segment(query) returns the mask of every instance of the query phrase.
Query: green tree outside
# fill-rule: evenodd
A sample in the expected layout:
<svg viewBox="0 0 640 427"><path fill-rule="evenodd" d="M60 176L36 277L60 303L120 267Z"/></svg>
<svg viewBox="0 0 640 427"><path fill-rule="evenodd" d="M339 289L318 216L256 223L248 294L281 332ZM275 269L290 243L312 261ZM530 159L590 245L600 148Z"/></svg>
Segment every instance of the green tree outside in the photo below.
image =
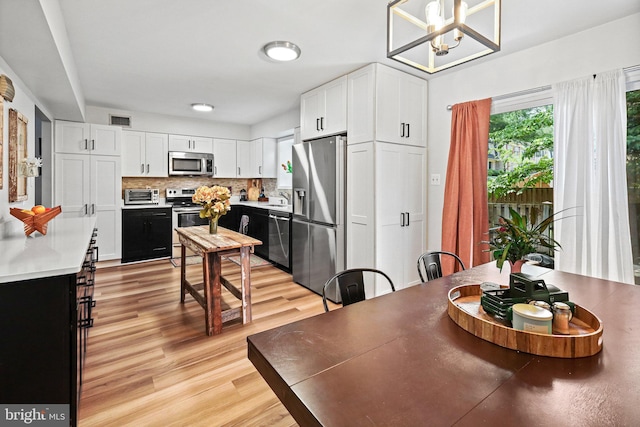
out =
<svg viewBox="0 0 640 427"><path fill-rule="evenodd" d="M640 90L627 92L627 175L629 188L640 189L640 99Z"/></svg>
<svg viewBox="0 0 640 427"><path fill-rule="evenodd" d="M488 193L491 198L498 199L512 193L521 194L525 188L534 188L538 183L549 184L553 181L553 105L544 106L492 115L490 120L489 149L490 160L499 167L488 170Z"/></svg>

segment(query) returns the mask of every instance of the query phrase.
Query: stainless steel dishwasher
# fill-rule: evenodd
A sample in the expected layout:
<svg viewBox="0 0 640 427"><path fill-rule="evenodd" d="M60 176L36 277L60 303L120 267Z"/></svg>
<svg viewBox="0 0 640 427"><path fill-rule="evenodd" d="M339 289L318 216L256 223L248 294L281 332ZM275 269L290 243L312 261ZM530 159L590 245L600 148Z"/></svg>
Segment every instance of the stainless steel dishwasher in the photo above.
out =
<svg viewBox="0 0 640 427"><path fill-rule="evenodd" d="M286 212L271 210L269 212L269 260L278 264L289 271L291 270L290 259L290 214Z"/></svg>

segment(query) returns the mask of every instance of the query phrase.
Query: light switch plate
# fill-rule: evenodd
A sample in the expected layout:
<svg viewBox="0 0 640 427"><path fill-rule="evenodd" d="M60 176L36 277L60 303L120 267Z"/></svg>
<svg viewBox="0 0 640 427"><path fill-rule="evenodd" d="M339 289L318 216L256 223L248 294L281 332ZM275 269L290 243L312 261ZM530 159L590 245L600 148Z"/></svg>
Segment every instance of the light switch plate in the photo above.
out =
<svg viewBox="0 0 640 427"><path fill-rule="evenodd" d="M431 185L440 185L440 181L441 177L440 174L431 174Z"/></svg>

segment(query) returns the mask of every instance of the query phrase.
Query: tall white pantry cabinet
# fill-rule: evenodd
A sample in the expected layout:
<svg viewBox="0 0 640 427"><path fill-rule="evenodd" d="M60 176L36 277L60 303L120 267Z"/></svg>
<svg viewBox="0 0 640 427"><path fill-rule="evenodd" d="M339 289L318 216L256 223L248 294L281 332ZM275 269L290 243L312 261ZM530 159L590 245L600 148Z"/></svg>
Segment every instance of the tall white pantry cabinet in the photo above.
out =
<svg viewBox="0 0 640 427"><path fill-rule="evenodd" d="M100 125L61 121L56 121L54 139L55 154L54 187L54 204L62 206L62 215L72 217L95 216L98 230L97 245L99 249L99 260L121 259L121 209L122 191L121 168L121 150L122 130L119 126Z"/></svg>
<svg viewBox="0 0 640 427"><path fill-rule="evenodd" d="M417 259L426 249L426 155L427 81L380 64L371 64L348 75L347 220L347 268L372 267L383 271L389 275L398 290L420 282L416 267ZM380 288L366 289L367 295L377 295L388 292L388 285L381 282Z"/></svg>

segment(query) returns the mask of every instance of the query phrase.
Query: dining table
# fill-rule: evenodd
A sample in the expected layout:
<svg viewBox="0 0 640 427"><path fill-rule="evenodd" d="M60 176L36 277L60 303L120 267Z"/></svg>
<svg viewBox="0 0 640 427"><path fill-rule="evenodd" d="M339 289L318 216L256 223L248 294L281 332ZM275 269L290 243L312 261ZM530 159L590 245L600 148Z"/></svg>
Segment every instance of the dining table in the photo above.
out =
<svg viewBox="0 0 640 427"><path fill-rule="evenodd" d="M190 294L205 311L205 330L207 335L216 335L222 332L223 323L234 319L241 318L244 325L252 321L251 297L250 258L254 246L262 244L261 240L218 226L218 233L210 234L208 225L203 226L181 227L176 228L181 247L181 258L180 301L184 304L186 293ZM240 285L236 286L222 275L222 257L236 254L240 253ZM202 282L193 282L188 279L186 273L186 254L187 248L202 258ZM222 290L223 286L236 298L241 301L240 307L230 308L222 311Z"/></svg>
<svg viewBox="0 0 640 427"><path fill-rule="evenodd" d="M501 271L491 262L443 277L255 334L247 337L249 359L298 424L302 426L476 426L480 425L555 426L640 426L640 287L531 265L524 265L522 272L568 292L570 300L597 315L603 327L602 351L588 357L566 358L540 356L510 349L479 338L457 325L448 315L448 292L455 287L486 282L509 285L509 270L507 266Z"/></svg>

